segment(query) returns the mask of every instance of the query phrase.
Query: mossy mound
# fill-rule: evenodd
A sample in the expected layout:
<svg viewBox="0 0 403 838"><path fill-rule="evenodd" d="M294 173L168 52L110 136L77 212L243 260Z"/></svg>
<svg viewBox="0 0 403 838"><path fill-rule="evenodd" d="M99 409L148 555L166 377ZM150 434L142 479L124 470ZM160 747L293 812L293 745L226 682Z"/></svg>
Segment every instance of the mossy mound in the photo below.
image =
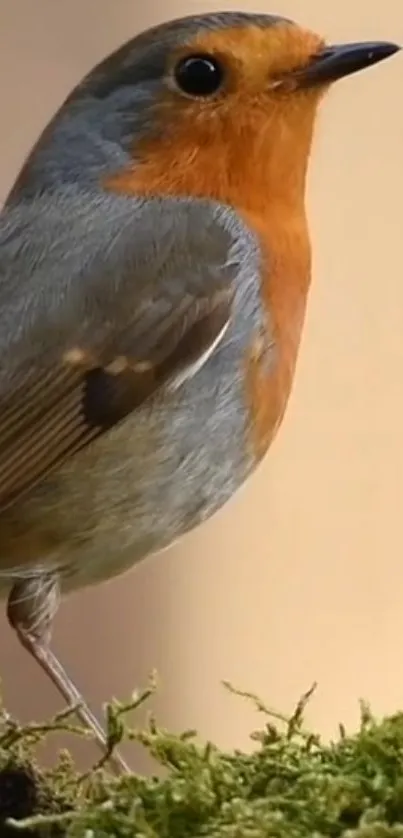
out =
<svg viewBox="0 0 403 838"><path fill-rule="evenodd" d="M154 685L125 706L115 702L106 709L111 750L126 736L138 740L166 770L163 777L125 776L117 777L100 763L84 777L78 774L66 753L53 771L41 771L34 759L35 746L50 730L69 729L82 736L82 729L71 726L69 713L60 714L48 724L22 728L1 709L0 714L0 838L43 836L54 838L216 838L367 838L403 838L403 712L378 722L362 704L360 729L353 735L347 735L341 726L337 741L326 743L303 727L304 709L310 693L302 698L291 718L287 719L266 709L256 697L249 696L265 716L264 727L251 735L256 745L252 753L223 752L211 744L200 745L191 731L177 736L160 729L152 718L145 730L130 730L126 725L127 714L145 700L154 689Z"/></svg>

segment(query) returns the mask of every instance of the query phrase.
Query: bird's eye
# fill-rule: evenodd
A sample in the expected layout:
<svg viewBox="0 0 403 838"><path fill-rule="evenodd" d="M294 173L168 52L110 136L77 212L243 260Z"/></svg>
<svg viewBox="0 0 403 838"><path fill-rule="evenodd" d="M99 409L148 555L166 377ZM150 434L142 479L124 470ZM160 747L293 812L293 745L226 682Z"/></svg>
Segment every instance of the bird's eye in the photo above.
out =
<svg viewBox="0 0 403 838"><path fill-rule="evenodd" d="M181 59L175 67L174 75L176 84L180 90L188 96L201 98L211 96L217 92L222 84L224 76L223 70L216 58L209 55L201 54L194 54Z"/></svg>

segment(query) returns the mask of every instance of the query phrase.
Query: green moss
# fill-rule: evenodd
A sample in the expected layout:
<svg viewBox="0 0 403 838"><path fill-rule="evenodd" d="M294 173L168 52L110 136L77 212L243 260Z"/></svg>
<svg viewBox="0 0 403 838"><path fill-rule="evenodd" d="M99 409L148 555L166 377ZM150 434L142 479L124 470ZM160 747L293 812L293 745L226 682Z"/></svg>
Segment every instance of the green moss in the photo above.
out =
<svg viewBox="0 0 403 838"><path fill-rule="evenodd" d="M115 702L107 708L107 722L111 749L117 746L122 738L129 737L141 743L166 770L163 777L115 777L104 764L99 764L85 776L79 776L67 754L62 755L57 768L47 772L39 768L34 759L36 744L50 731L67 728L83 736L83 731L70 723L71 714L60 714L47 725L22 728L1 709L0 714L0 838L16 836L67 836L71 838L179 838L319 838L403 838L403 712L377 722L365 705L361 705L361 722L358 732L348 737L341 726L337 741L326 743L303 727L304 710L311 691L301 699L290 720L266 709L256 697L240 693L254 701L257 709L265 716L263 728L252 735L256 747L251 754L221 751L212 744L200 745L191 731L177 736L159 728L151 717L145 730L132 730L125 725L128 714L146 699L156 687L152 686L125 706Z"/></svg>

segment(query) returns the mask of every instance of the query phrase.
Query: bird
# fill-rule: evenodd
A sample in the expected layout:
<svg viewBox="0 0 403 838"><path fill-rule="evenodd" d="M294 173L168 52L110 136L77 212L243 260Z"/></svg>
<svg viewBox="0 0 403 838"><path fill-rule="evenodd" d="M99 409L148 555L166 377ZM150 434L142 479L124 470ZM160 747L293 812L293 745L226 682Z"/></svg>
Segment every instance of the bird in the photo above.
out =
<svg viewBox="0 0 403 838"><path fill-rule="evenodd" d="M157 553L216 513L246 481L265 456L281 424L293 384L311 278L311 247L305 200L308 167L319 105L334 82L392 56L401 47L384 41L331 45L322 37L279 15L239 12L220 12L188 16L159 24L132 38L91 70L69 94L30 150L0 213L0 595L7 603L7 617L19 640L93 732L102 750L107 747L104 729L52 650L51 631L61 594L115 577L151 554ZM116 771L130 770L122 757L114 755Z"/></svg>

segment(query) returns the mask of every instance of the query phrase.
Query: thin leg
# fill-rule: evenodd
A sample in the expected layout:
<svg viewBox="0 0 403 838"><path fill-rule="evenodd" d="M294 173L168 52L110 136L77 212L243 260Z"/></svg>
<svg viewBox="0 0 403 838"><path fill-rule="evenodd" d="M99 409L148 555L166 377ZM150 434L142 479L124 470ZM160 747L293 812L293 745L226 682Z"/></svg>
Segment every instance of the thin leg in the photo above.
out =
<svg viewBox="0 0 403 838"><path fill-rule="evenodd" d="M48 574L37 575L18 580L11 590L8 601L7 614L10 625L14 628L21 643L51 680L69 705L79 704L76 712L81 721L91 730L98 745L104 753L107 747L104 730L50 648L50 638L53 619L58 607L60 596L59 580L57 576ZM130 769L118 752L114 752L111 761L118 773L130 773Z"/></svg>

